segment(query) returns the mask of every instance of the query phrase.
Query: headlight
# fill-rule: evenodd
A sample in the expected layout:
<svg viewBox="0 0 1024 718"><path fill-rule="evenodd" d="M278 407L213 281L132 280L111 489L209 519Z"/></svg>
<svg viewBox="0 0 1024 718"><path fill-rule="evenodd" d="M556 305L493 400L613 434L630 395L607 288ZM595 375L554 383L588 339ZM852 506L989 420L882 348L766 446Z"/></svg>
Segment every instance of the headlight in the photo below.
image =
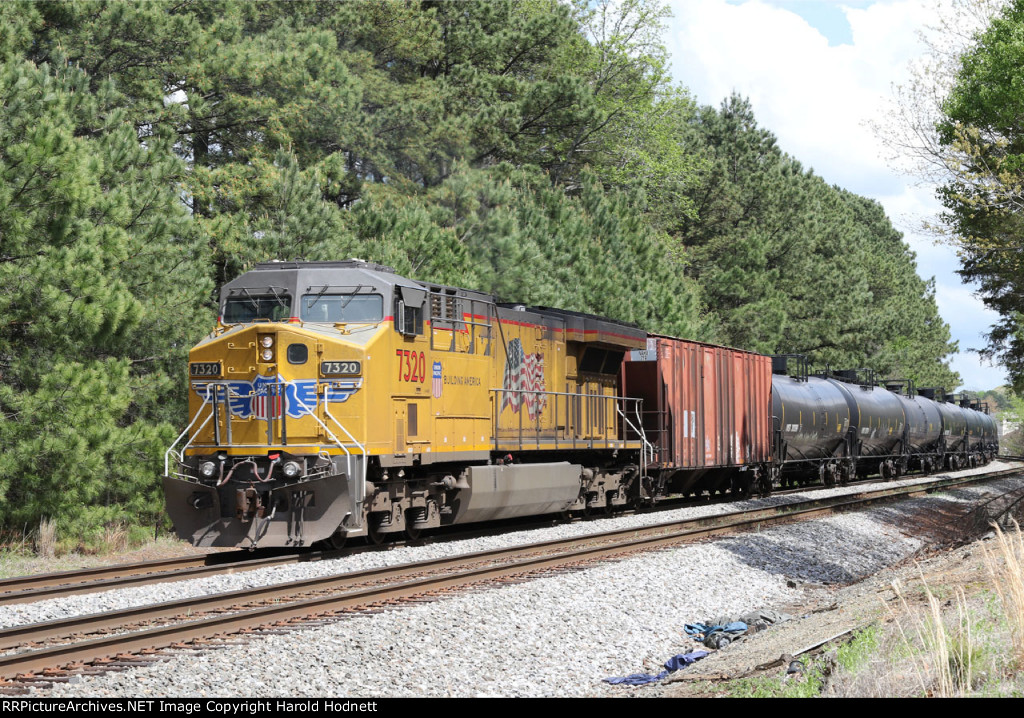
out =
<svg viewBox="0 0 1024 718"><path fill-rule="evenodd" d="M260 342L263 347L269 348L273 346L273 336L266 335L261 338Z"/></svg>
<svg viewBox="0 0 1024 718"><path fill-rule="evenodd" d="M264 361L271 361L273 357L273 353L272 349L267 348L262 351L262 357Z"/></svg>
<svg viewBox="0 0 1024 718"><path fill-rule="evenodd" d="M283 464L282 471L287 478L295 478L301 473L301 467L299 463L293 461L289 461Z"/></svg>
<svg viewBox="0 0 1024 718"><path fill-rule="evenodd" d="M211 461L206 461L201 463L199 468L201 475L207 478L214 476L216 469L216 464Z"/></svg>

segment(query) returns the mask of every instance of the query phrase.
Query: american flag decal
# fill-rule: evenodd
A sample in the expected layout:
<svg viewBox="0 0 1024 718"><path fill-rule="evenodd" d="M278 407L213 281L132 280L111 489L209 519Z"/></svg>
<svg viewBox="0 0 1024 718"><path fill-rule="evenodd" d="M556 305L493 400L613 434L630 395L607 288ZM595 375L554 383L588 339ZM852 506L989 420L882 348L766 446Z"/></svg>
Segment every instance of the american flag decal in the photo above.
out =
<svg viewBox="0 0 1024 718"><path fill-rule="evenodd" d="M253 407L253 414L255 418L265 420L269 417L277 418L281 416L282 410L282 398L277 385L264 384L258 387L254 386Z"/></svg>
<svg viewBox="0 0 1024 718"><path fill-rule="evenodd" d="M432 365L432 394L433 398L440 398L442 393L443 382L442 363L436 360Z"/></svg>
<svg viewBox="0 0 1024 718"><path fill-rule="evenodd" d="M542 353L525 354L521 341L517 338L510 341L508 345L508 359L505 370L503 385L503 399L501 408L510 407L515 414L524 405L530 419L536 419L543 411L548 401L543 393L545 389L544 370L544 359Z"/></svg>

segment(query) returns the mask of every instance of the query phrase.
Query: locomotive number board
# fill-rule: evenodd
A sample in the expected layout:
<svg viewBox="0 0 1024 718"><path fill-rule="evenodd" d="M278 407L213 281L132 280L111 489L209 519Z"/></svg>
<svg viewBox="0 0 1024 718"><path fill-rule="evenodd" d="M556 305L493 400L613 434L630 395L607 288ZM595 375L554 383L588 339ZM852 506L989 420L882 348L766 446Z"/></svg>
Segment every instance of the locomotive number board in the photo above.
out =
<svg viewBox="0 0 1024 718"><path fill-rule="evenodd" d="M361 374L361 361L321 361L320 372L322 376L352 376Z"/></svg>
<svg viewBox="0 0 1024 718"><path fill-rule="evenodd" d="M190 365L190 377L219 377L221 374L221 362L192 362Z"/></svg>

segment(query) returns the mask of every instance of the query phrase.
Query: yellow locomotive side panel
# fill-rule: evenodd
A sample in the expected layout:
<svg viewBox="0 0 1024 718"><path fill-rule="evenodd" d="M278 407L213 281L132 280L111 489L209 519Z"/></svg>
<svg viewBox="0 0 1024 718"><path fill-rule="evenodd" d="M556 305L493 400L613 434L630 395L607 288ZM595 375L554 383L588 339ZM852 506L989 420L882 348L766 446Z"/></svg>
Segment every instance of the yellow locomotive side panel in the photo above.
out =
<svg viewBox="0 0 1024 718"><path fill-rule="evenodd" d="M357 345L328 336L322 331L296 325L266 324L241 326L206 340L191 351L190 417L209 418L195 429L191 455L202 453L205 447L219 446L229 455L249 454L256 446L268 453L285 448L323 450L330 454L341 453L330 433L343 444L350 440L341 427L361 444L374 436L370 428L373 418L366 401L366 363L385 334L384 326L365 328Z"/></svg>
<svg viewBox="0 0 1024 718"><path fill-rule="evenodd" d="M439 451L488 451L492 448L491 411L492 402L490 393L492 366L494 358L492 354L456 352L435 352L430 356L428 384L434 403L431 419L434 423ZM468 338L455 331L455 340L468 348Z"/></svg>

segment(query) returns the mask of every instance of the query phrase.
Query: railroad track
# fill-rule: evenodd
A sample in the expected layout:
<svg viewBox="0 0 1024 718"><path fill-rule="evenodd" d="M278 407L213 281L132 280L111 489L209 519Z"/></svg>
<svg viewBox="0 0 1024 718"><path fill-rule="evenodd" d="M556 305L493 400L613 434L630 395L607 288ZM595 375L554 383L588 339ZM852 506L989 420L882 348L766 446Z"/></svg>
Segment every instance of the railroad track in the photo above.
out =
<svg viewBox="0 0 1024 718"><path fill-rule="evenodd" d="M415 563L260 587L0 630L0 650L16 651L0 657L1 686L10 691L34 682L65 679L69 671L96 672L160 659L156 652L193 646L206 647L211 637L291 630L308 622L330 620L346 614L376 611L408 601L432 601L456 589L524 580L551 572L578 569L603 560L718 535L765 527L775 523L802 520L841 511L1022 473L1021 467L981 475L943 479L911 485L893 485L841 496L818 498L748 511L611 531Z"/></svg>
<svg viewBox="0 0 1024 718"><path fill-rule="evenodd" d="M369 546L327 551L287 551L272 549L255 553L243 550L207 553L146 561L0 579L0 606L29 603L50 598L98 592L138 585L145 585L247 571L276 566L333 559L359 552L379 550L388 547ZM507 525L499 528L463 528L453 534L431 537L427 541L449 539L457 540L501 533L509 529ZM655 510L672 510L711 503L732 503L736 498L726 496L681 503L669 500L660 502ZM517 531L550 525L550 520L515 522ZM775 497L804 492L813 486L773 491ZM858 488L890 483L877 479L857 483ZM402 545L403 541L395 541L392 545ZM593 518L602 519L606 515L599 515Z"/></svg>

